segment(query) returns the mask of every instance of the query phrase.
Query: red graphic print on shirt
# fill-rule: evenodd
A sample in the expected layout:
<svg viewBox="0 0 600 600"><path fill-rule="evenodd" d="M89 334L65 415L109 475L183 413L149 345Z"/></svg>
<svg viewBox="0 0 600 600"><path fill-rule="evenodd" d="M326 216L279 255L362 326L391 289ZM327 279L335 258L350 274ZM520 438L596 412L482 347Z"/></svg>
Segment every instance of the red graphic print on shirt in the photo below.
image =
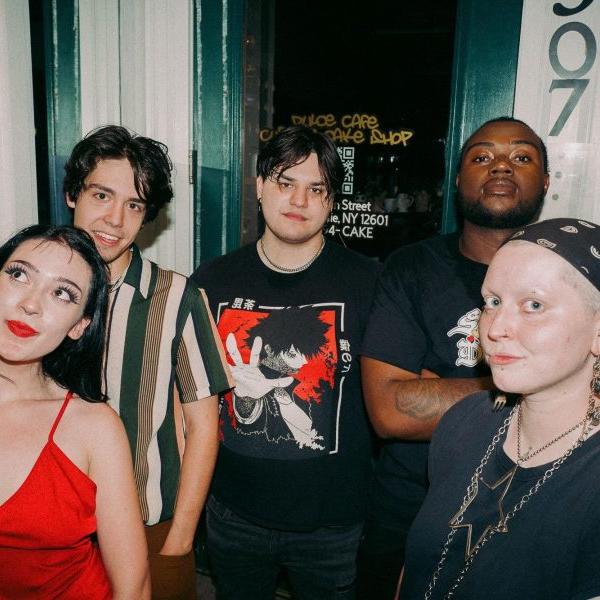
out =
<svg viewBox="0 0 600 600"><path fill-rule="evenodd" d="M334 395L335 372L338 365L338 331L342 324L343 306L331 303L314 306L274 308L258 306L254 311L222 305L218 320L218 331L225 347L236 385L234 390L225 395L221 416L221 437L233 449L243 443L246 454L249 444L253 447L253 453L259 456L275 443L281 446L282 457L304 457L307 450L319 452L336 452L340 395Z"/></svg>

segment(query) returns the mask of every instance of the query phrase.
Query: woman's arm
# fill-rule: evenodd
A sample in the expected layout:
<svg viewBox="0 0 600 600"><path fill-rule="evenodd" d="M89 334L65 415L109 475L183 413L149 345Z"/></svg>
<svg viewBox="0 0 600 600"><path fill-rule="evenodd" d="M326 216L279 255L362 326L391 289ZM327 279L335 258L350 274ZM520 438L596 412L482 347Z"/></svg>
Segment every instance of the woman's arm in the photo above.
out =
<svg viewBox="0 0 600 600"><path fill-rule="evenodd" d="M144 530L134 478L132 461L128 443L124 428L119 418L110 407L106 406L106 410L102 410L94 425L90 448L90 463L89 476L97 484L96 509L98 540L102 556L113 590L114 600L150 599L150 580L148 566L148 553Z"/></svg>

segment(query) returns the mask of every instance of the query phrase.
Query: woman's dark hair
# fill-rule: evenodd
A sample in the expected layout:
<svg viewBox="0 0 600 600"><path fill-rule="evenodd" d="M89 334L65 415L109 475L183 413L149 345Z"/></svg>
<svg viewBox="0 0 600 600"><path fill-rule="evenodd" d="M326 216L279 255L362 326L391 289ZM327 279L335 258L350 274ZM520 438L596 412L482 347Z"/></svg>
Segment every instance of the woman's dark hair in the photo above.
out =
<svg viewBox="0 0 600 600"><path fill-rule="evenodd" d="M144 223L152 221L165 204L169 202L173 196L171 181L172 163L167 153L167 147L158 141L132 133L124 127L115 125L108 125L92 131L76 144L65 166L66 173L63 184L63 192L75 203L84 187L85 180L97 165L98 161L108 159L127 159L133 171L135 188L139 196L146 204Z"/></svg>
<svg viewBox="0 0 600 600"><path fill-rule="evenodd" d="M90 267L92 275L83 315L91 320L79 339L65 338L57 348L42 358L43 373L54 380L57 384L76 393L82 398L91 402L106 401L106 396L102 393L101 382L108 296L108 268L97 251L91 237L85 232L70 226L32 225L19 231L0 247L0 267L4 268L9 258L20 245L29 240L39 240L41 244L52 242L64 245L81 256Z"/></svg>
<svg viewBox="0 0 600 600"><path fill-rule="evenodd" d="M310 154L314 152L318 158L319 169L324 181L329 201L340 191L344 176L343 166L335 145L328 136L301 125L284 128L266 144L259 153L257 161L257 175L264 180L272 178L277 181L282 172L306 160Z"/></svg>

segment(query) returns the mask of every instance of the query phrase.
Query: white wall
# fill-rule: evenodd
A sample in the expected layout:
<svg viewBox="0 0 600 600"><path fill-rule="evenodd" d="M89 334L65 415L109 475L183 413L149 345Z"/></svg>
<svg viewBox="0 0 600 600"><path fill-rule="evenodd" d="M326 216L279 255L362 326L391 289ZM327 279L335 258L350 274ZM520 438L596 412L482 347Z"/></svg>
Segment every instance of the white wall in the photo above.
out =
<svg viewBox="0 0 600 600"><path fill-rule="evenodd" d="M193 206L192 187L188 181L188 155L191 147L192 29L192 0L79 0L82 135L97 126L109 123L121 124L166 144L174 167L174 200L155 222L146 226L140 239L144 254L163 265L188 275L193 266Z"/></svg>
<svg viewBox="0 0 600 600"><path fill-rule="evenodd" d="M24 1L0 0L0 216L0 241L4 241L15 230L27 225L37 222L37 197L35 167L35 136L33 112L33 97L28 3Z"/></svg>
<svg viewBox="0 0 600 600"><path fill-rule="evenodd" d="M584 218L600 223L600 57L597 52L600 41L600 2L595 2L571 15L556 14L555 9L565 8L575 10L586 2L542 2L538 0L524 0L520 43L514 115L530 124L547 143L550 159L551 183L541 218L566 216ZM566 120L560 133L556 125L563 110ZM570 98L574 103L572 110L564 110ZM576 94L583 89L579 99Z"/></svg>

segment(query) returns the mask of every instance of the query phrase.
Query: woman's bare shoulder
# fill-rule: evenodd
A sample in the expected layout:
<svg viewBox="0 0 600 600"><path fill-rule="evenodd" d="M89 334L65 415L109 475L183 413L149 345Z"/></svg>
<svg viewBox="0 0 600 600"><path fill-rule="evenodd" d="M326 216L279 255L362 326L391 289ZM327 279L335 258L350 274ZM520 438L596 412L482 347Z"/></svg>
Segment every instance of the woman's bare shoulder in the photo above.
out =
<svg viewBox="0 0 600 600"><path fill-rule="evenodd" d="M123 425L117 413L105 402L90 402L82 399L78 396L74 395L65 414L68 415L69 425L73 427L80 427L83 434L90 437L90 440L97 437L102 437L105 441L107 435L121 435L123 431Z"/></svg>

